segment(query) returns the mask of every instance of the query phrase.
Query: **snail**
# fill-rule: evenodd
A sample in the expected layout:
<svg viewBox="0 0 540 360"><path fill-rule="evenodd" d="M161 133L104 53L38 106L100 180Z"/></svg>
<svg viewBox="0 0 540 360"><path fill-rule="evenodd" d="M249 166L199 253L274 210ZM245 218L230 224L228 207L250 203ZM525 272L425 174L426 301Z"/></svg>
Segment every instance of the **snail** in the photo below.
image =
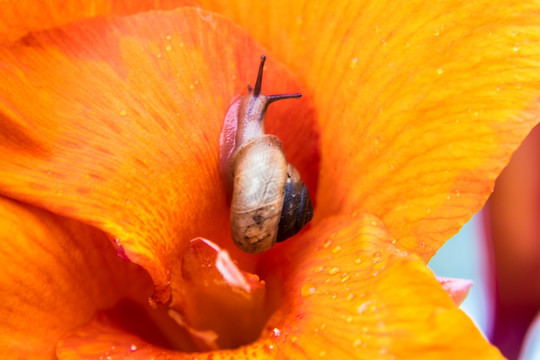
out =
<svg viewBox="0 0 540 360"><path fill-rule="evenodd" d="M264 116L269 104L279 100L302 97L300 93L293 94L265 95L261 93L262 79L264 65L266 58L262 55L255 87L248 86L248 93L234 99L226 114L220 140L220 168L228 194L232 194L230 216L230 227L233 241L243 251L254 254L263 252L269 249L277 242L283 241L299 232L312 218L313 210L307 187L303 183L300 175L294 166L288 163L279 138L264 132Z"/></svg>

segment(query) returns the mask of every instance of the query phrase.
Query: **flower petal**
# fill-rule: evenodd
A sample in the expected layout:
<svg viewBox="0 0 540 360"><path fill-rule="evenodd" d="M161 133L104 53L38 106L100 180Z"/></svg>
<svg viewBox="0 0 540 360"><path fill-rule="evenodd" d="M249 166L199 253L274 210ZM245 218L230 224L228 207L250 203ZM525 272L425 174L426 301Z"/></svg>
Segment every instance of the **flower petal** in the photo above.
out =
<svg viewBox="0 0 540 360"><path fill-rule="evenodd" d="M439 1L435 4L426 1L392 2L368 1L295 1L293 6L287 1L258 2L246 1L233 6L226 0L203 1L204 6L223 13L234 19L294 70L313 93L321 125L322 170L318 198L320 202L318 217L339 212L367 211L381 217L402 248L416 251L425 261L481 207L492 190L494 181L514 150L536 122L530 115L540 111L537 100L540 96L540 28L538 20L540 5L537 1L505 1L495 3L487 0L467 2Z"/></svg>
<svg viewBox="0 0 540 360"><path fill-rule="evenodd" d="M2 12L0 12L0 44L12 42L17 40L30 32L54 28L85 18L100 17L114 15L126 15L154 9L166 10L175 8L181 5L194 5L195 1L185 0L155 0L151 1L141 0L82 0L76 1L49 0L45 1L3 1L2 6Z"/></svg>
<svg viewBox="0 0 540 360"><path fill-rule="evenodd" d="M224 116L233 95L245 92L245 85L254 81L260 54L266 51L254 43L245 32L221 17L192 8L168 13L148 13L121 19L92 21L29 37L12 48L0 51L0 164L0 184L4 194L92 224L113 235L119 252L148 270L156 286L156 302L166 302L170 295L169 283L173 277L181 284L181 255L191 238L202 236L229 250L247 272L254 266L255 257L249 257L234 247L228 233L228 211L218 167L219 136ZM267 122L281 138L285 149L309 186L315 189L317 178L317 125L309 99L285 102L269 109ZM263 89L269 93L302 90L270 55ZM305 146L312 150L305 152L297 150ZM286 121L292 114L296 117L294 121Z"/></svg>
<svg viewBox="0 0 540 360"><path fill-rule="evenodd" d="M0 254L0 296L2 300L0 307L0 346L2 358L22 358L53 357L58 339L66 332L89 321L97 310L114 305L121 297L128 297L143 303L152 290L150 279L142 269L117 257L105 234L95 228L30 207L0 197L0 240L2 247Z"/></svg>
<svg viewBox="0 0 540 360"><path fill-rule="evenodd" d="M269 325L279 329L284 335L275 340L280 344L277 348L286 347L286 357L303 357L307 353L310 359L324 354L331 358L378 358L383 357L416 358L469 358L496 358L499 352L486 342L469 318L457 308L431 272L416 255L409 255L395 246L395 241L376 217L369 215L358 216L332 217L309 230L300 241L294 243L295 248L275 249L280 253L265 267L285 281L284 303L270 320Z"/></svg>
<svg viewBox="0 0 540 360"><path fill-rule="evenodd" d="M276 277L284 283L282 306L274 313L258 341L242 348L195 355L200 359L315 358L323 356L330 358L426 358L447 359L464 358L491 359L502 358L497 350L486 342L469 318L459 310L418 256L408 255L395 247L390 236L376 217L366 215L354 217L332 217L299 236L302 241L294 242L293 249L280 247L270 250L276 253L265 265L267 285L273 286ZM187 359L194 355L156 348L136 337L103 322L97 321L71 334L66 341L83 344L99 335L103 341L91 347L73 347L73 357L94 358L100 355L115 355L129 359L143 358L150 355L173 359Z"/></svg>
<svg viewBox="0 0 540 360"><path fill-rule="evenodd" d="M438 280L445 291L449 294L456 305L459 306L462 304L468 294L470 289L473 285L472 280L453 278L449 278L445 277L437 276L437 280Z"/></svg>

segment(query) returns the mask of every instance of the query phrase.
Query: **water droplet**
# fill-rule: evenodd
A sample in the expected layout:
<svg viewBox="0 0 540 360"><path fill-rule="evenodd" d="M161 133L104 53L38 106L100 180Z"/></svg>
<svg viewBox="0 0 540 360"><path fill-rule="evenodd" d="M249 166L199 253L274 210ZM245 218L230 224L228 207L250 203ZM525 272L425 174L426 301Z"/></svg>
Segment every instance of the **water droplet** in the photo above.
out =
<svg viewBox="0 0 540 360"><path fill-rule="evenodd" d="M324 330L326 327L327 326L326 323L322 323L320 327L321 330Z"/></svg>
<svg viewBox="0 0 540 360"><path fill-rule="evenodd" d="M340 272L340 269L338 267L334 267L330 269L329 269L328 273L331 275L334 275Z"/></svg>
<svg viewBox="0 0 540 360"><path fill-rule="evenodd" d="M171 40L172 38L172 36L170 35L166 35L165 39L166 37L166 40Z"/></svg>
<svg viewBox="0 0 540 360"><path fill-rule="evenodd" d="M356 57L352 59L350 63L350 67L351 69L355 69L357 65L358 61L358 58Z"/></svg>
<svg viewBox="0 0 540 360"><path fill-rule="evenodd" d="M302 296L306 297L314 294L315 292L316 294L316 289L313 284L307 283L309 284L306 284L302 287L301 292Z"/></svg>
<svg viewBox="0 0 540 360"><path fill-rule="evenodd" d="M349 316L346 316L345 320L347 323L351 323L353 321L353 317L351 315L347 315Z"/></svg>
<svg viewBox="0 0 540 360"><path fill-rule="evenodd" d="M167 50L165 51L171 51L172 47L171 45L167 45L165 49Z"/></svg>
<svg viewBox="0 0 540 360"><path fill-rule="evenodd" d="M436 28L434 31L433 35L435 36L439 36L440 34L440 29Z"/></svg>
<svg viewBox="0 0 540 360"><path fill-rule="evenodd" d="M514 45L512 49L514 52L518 52L520 49L519 44L517 43L515 44Z"/></svg>
<svg viewBox="0 0 540 360"><path fill-rule="evenodd" d="M324 266L320 266L315 270L320 273L321 272L324 270Z"/></svg>
<svg viewBox="0 0 540 360"><path fill-rule="evenodd" d="M281 335L281 331L279 329L275 328L273 330L273 334L275 337L279 337Z"/></svg>
<svg viewBox="0 0 540 360"><path fill-rule="evenodd" d="M378 251L373 254L373 264L375 264L379 261L381 256L381 252L379 251Z"/></svg>
<svg viewBox="0 0 540 360"><path fill-rule="evenodd" d="M437 74L440 75L444 73L444 70L442 68L438 68L437 70Z"/></svg>
<svg viewBox="0 0 540 360"><path fill-rule="evenodd" d="M350 300L354 299L355 295L352 293L351 293L347 296L346 300L348 301L352 301Z"/></svg>
<svg viewBox="0 0 540 360"><path fill-rule="evenodd" d="M360 315L361 314L368 309L368 308L371 304L371 301L367 301L358 306L357 311Z"/></svg>
<svg viewBox="0 0 540 360"><path fill-rule="evenodd" d="M360 264L362 261L362 259L361 258L357 258L355 261L356 264Z"/></svg>
<svg viewBox="0 0 540 360"><path fill-rule="evenodd" d="M163 56L161 55L163 54L160 53L156 54L157 59L158 58L161 58Z"/></svg>
<svg viewBox="0 0 540 360"><path fill-rule="evenodd" d="M330 239L326 241L323 245L324 248L328 248L332 243L332 239L331 241Z"/></svg>
<svg viewBox="0 0 540 360"><path fill-rule="evenodd" d="M136 345L134 344L133 343L130 347L130 351L133 352L134 352L138 349Z"/></svg>
<svg viewBox="0 0 540 360"><path fill-rule="evenodd" d="M123 116L125 116L127 113L126 109L121 109L120 111L120 115Z"/></svg>
<svg viewBox="0 0 540 360"><path fill-rule="evenodd" d="M192 88L192 91L195 87L195 85L194 84L190 84L189 86L191 90Z"/></svg>
<svg viewBox="0 0 540 360"><path fill-rule="evenodd" d="M333 253L335 254L341 251L342 249L342 247L338 245L339 246L337 246L332 250L332 254Z"/></svg>
<svg viewBox="0 0 540 360"><path fill-rule="evenodd" d="M397 241L395 238L391 240L391 244L394 245L398 242Z"/></svg>
<svg viewBox="0 0 540 360"><path fill-rule="evenodd" d="M354 347L359 347L362 343L363 342L359 339L356 339L353 344Z"/></svg>
<svg viewBox="0 0 540 360"><path fill-rule="evenodd" d="M346 282L350 277L351 276L346 273L343 273L342 276L341 282Z"/></svg>

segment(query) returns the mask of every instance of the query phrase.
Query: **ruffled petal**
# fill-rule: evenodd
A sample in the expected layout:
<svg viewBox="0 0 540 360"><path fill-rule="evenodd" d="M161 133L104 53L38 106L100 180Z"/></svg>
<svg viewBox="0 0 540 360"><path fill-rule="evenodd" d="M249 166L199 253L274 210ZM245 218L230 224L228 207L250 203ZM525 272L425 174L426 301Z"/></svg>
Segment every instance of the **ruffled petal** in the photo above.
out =
<svg viewBox="0 0 540 360"><path fill-rule="evenodd" d="M488 344L468 317L456 307L450 297L418 256L405 253L392 245L393 240L377 218L366 215L354 217L331 217L302 235L292 248L279 248L271 250L276 253L265 265L265 279L270 288L277 281L284 284L282 305L272 317L257 342L234 350L226 350L203 354L181 353L157 348L139 338L107 324L104 320L94 322L69 335L67 341L80 346L71 348L72 358L95 358L101 355L119 356L128 359L136 359L151 356L175 359L212 359L319 358L426 358L449 359L461 358L490 359L502 358L497 350ZM95 338L103 339L90 347L81 346Z"/></svg>
<svg viewBox="0 0 540 360"><path fill-rule="evenodd" d="M181 255L191 239L202 235L230 251L246 270L253 268L256 258L242 254L233 246L228 231L228 212L223 185L218 169L219 135L229 102L235 95L246 91L246 84L254 82L260 54L267 52L255 44L245 32L219 16L194 9L185 9L169 13L151 13L107 21L92 21L36 35L0 52L0 186L4 194L92 224L113 235L119 253L148 270L156 286L155 300L160 303L168 300L170 295L169 282L181 284ZM308 96L300 101L289 101L272 107L268 112L268 128L281 138L290 161L296 165L309 187L316 188L318 169L317 124ZM273 93L303 90L269 54L263 91ZM304 146L312 150L299 151Z"/></svg>
<svg viewBox="0 0 540 360"><path fill-rule="evenodd" d="M113 306L124 296L144 304L152 291L152 284L149 277L141 268L117 257L113 248L104 233L92 227L0 197L0 240L2 247L0 255L0 296L2 300L0 307L0 346L2 358L53 358L57 341L68 331L91 320L97 310Z"/></svg>
<svg viewBox="0 0 540 360"><path fill-rule="evenodd" d="M383 220L401 248L416 251L425 261L482 206L493 188L494 181L514 150L537 121L530 116L540 110L537 101L540 96L540 28L538 18L540 4L536 1L471 1L408 2L352 1L308 1L236 2L204 0L204 6L233 18L289 65L313 93L321 125L322 172L317 197L320 202L318 216L365 211L375 214Z"/></svg>

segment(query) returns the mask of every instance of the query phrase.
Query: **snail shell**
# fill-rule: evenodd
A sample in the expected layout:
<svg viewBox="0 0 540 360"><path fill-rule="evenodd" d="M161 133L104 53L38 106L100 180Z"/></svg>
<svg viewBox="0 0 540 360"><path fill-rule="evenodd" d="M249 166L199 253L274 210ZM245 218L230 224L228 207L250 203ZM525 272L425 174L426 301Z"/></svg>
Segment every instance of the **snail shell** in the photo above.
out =
<svg viewBox="0 0 540 360"><path fill-rule="evenodd" d="M265 59L262 55L255 89L248 86L248 93L234 100L227 113L220 141L220 166L228 191L232 193L230 221L231 233L234 242L239 248L248 253L261 253L271 248L275 242L283 241L299 232L312 219L313 211L307 187L303 183L299 173L287 160L280 141L275 135L264 134L264 115L269 104L278 100L301 97L301 94L287 94L264 96L261 92L262 75Z"/></svg>

